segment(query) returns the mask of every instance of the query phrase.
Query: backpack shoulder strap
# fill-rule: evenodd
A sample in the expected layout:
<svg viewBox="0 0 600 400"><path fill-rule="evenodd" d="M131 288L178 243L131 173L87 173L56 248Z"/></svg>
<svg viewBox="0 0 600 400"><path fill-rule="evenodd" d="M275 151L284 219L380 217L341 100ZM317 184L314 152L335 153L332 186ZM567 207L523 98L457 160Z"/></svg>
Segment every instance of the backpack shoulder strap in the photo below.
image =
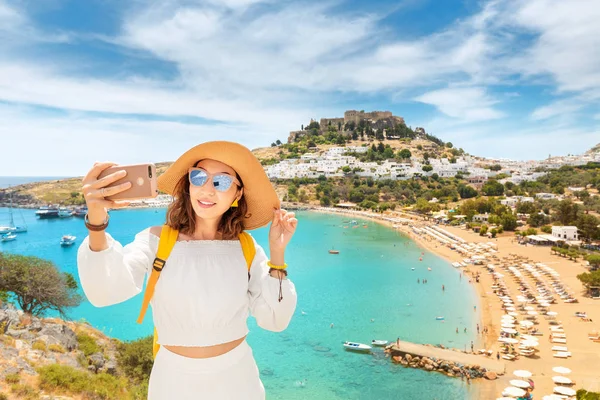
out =
<svg viewBox="0 0 600 400"><path fill-rule="evenodd" d="M153 262L151 274L147 283L141 310L138 318L137 323L141 324L143 320L149 304L152 298L156 284L168 257L177 240L179 231L165 224L162 228L157 251L156 257Z"/></svg>
<svg viewBox="0 0 600 400"><path fill-rule="evenodd" d="M247 266L249 272L256 252L254 241L250 234L246 232L240 233L239 238L244 256L245 260L246 260Z"/></svg>

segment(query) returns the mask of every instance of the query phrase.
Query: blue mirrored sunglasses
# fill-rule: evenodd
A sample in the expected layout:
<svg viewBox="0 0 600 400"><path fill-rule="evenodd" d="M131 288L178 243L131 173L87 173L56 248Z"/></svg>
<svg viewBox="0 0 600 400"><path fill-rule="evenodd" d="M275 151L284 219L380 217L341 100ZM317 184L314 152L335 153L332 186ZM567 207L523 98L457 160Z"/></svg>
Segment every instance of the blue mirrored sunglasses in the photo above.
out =
<svg viewBox="0 0 600 400"><path fill-rule="evenodd" d="M241 186L240 182L236 178L226 174L210 174L205 170L201 168L189 168L189 178L190 184L197 187L201 187L207 183L209 179L212 179L213 186L217 191L222 192L228 191L231 186L234 182L237 186Z"/></svg>

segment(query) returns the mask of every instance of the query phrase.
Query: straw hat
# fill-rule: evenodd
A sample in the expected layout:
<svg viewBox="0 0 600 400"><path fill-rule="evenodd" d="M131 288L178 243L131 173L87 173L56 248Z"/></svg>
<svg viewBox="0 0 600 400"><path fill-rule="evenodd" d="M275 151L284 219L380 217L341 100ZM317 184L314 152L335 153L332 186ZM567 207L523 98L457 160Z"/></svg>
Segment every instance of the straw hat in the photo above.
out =
<svg viewBox="0 0 600 400"><path fill-rule="evenodd" d="M203 159L212 159L228 165L234 169L242 180L244 188L243 196L248 207L248 213L244 222L244 229L251 230L267 225L273 219L273 209L280 209L280 201L260 162L249 149L237 143L224 141L214 141L203 143L192 148L179 157L158 179L158 189L172 195L179 180L188 173L188 169Z"/></svg>

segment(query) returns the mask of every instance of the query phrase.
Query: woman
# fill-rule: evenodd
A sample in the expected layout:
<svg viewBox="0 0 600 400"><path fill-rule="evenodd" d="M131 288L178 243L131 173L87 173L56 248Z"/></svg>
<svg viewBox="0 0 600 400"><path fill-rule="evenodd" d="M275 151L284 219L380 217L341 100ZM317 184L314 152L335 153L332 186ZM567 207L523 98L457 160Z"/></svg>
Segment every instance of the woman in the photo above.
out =
<svg viewBox="0 0 600 400"><path fill-rule="evenodd" d="M246 320L251 313L262 328L278 332L287 328L296 307L297 297L293 283L287 279L284 258L285 249L296 229L297 221L293 213L279 209L279 200L260 163L247 148L232 142L207 142L191 149L181 156L158 180L159 189L176 197L167 212L167 224L180 232L178 238L160 276L151 303L160 346L150 377L148 396L149 400L234 399L263 400L265 393L251 349L245 339L248 332ZM78 251L78 269L83 289L90 302L99 308L125 301L141 292L145 276L151 271L162 227L151 227L137 234L133 242L124 247L105 232L109 217L105 209L124 207L128 203L109 201L105 197L127 190L129 183L108 187L125 175L119 171L98 180L98 175L112 163L99 163L94 166L83 180L83 190L88 208L86 224L91 231ZM255 241L256 254L248 271L238 236L243 230L261 227L271 222L269 241L270 259Z"/></svg>

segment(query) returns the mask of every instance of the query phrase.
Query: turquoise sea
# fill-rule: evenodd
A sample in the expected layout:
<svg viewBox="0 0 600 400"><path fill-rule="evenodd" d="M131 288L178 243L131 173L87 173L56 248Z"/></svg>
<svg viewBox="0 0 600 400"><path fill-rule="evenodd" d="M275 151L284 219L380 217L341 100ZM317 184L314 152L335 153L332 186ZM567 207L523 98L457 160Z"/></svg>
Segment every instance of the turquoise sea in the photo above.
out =
<svg viewBox="0 0 600 400"><path fill-rule="evenodd" d="M473 309L477 302L476 294L467 282L459 279L459 271L440 258L426 251L419 262L422 251L414 242L391 229L366 220L367 228L343 228L346 217L305 212L299 214L299 228L286 253L290 276L296 286L299 298L296 313L288 329L282 333L262 331L250 317L248 341L253 349L269 399L283 400L316 399L320 400L463 399L470 397L469 387L461 380L394 365L379 348L371 354L357 354L344 351L341 343L346 340L368 343L373 339L404 340L463 348L470 346L478 315ZM29 233L19 234L17 241L0 243L0 251L39 256L51 260L62 270L77 275L76 260L77 246L62 249L58 243L63 234L75 234L79 244L87 233L81 219L53 220L36 220L33 210L21 210L29 228ZM84 319L107 334L123 340L135 339L153 333L150 312L141 326L135 323L141 301L139 296L124 303L105 308L96 308L85 302L69 314L73 320ZM150 225L160 225L164 221L165 209L112 211L109 232L118 240L128 244L136 233ZM267 247L267 227L251 232L261 245ZM0 207L0 225L8 221L8 210ZM340 251L339 255L327 254L332 247ZM436 321L435 316L444 316L446 321ZM416 283L425 277L429 283Z"/></svg>

